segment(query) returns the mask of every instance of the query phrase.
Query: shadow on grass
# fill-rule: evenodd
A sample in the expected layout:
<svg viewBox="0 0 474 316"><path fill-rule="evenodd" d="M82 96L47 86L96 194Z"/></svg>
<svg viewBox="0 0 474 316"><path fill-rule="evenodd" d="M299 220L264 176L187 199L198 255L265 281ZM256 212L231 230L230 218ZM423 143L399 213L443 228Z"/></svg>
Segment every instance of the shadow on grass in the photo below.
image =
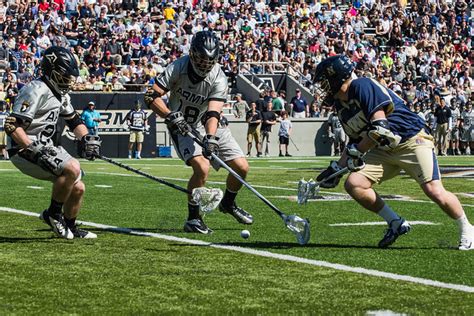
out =
<svg viewBox="0 0 474 316"><path fill-rule="evenodd" d="M51 236L45 237L14 237L0 236L0 244L3 243L23 243L42 242L47 242L53 238L55 238Z"/></svg>

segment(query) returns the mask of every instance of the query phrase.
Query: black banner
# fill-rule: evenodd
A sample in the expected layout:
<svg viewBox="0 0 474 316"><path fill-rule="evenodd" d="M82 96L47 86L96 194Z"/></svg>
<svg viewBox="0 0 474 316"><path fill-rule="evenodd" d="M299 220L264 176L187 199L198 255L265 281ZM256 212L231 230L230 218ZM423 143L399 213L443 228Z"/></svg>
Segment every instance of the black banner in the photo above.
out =
<svg viewBox="0 0 474 316"><path fill-rule="evenodd" d="M80 115L90 101L93 101L96 105L96 109L101 115L101 120L98 133L102 140L102 154L109 157L117 158L119 157L124 158L128 156L128 146L130 131L129 133L126 118L127 113L134 107L136 101L139 101L147 114L147 119L150 130L145 135L141 157L156 157L156 116L152 111L147 109L143 102L143 94L130 92L107 93L79 92L70 93L73 106ZM66 150L72 154L76 153L76 142L74 136L63 123L58 129L60 133L58 137L59 142Z"/></svg>

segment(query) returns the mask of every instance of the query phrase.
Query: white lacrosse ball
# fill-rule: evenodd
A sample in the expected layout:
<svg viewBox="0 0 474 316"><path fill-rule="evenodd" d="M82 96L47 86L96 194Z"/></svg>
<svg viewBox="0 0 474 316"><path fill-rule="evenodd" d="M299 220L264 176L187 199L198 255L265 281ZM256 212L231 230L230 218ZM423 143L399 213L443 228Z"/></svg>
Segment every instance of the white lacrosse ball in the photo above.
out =
<svg viewBox="0 0 474 316"><path fill-rule="evenodd" d="M240 234L242 238L247 239L250 237L250 232L247 230L242 230Z"/></svg>

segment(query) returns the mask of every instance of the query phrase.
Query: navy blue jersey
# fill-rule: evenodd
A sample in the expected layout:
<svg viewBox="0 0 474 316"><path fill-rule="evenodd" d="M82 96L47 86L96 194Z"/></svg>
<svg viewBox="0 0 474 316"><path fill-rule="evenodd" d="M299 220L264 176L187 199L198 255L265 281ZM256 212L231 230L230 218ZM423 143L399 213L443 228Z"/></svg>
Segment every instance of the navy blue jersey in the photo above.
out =
<svg viewBox="0 0 474 316"><path fill-rule="evenodd" d="M142 110L137 111L133 109L127 114L127 120L128 118L130 130L137 131L143 131L145 130L146 120L146 111Z"/></svg>
<svg viewBox="0 0 474 316"><path fill-rule="evenodd" d="M351 140L351 142L358 142L362 136L366 133L370 124L370 119L373 114L378 111L384 109L390 126L390 130L395 134L401 136L401 143L419 133L425 127L425 122L416 114L409 109L403 100L391 90L385 87L373 79L365 78L359 78L352 81L348 92L348 101L335 100L336 109L344 130Z"/></svg>

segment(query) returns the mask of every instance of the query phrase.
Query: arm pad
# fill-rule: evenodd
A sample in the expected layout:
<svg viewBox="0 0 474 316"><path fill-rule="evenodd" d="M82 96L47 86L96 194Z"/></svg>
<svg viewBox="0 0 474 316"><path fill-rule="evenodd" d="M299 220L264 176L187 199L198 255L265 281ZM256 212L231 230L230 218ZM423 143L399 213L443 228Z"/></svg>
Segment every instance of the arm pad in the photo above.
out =
<svg viewBox="0 0 474 316"><path fill-rule="evenodd" d="M21 117L15 116L15 114L11 114L10 116L6 117L4 125L4 128L7 135L11 135L19 126L25 130L30 126L31 123L32 122Z"/></svg>
<svg viewBox="0 0 474 316"><path fill-rule="evenodd" d="M386 146L390 148L395 148L400 143L401 139L400 135L395 135L390 129L388 120L384 119L380 119L371 122L368 133L369 138L370 138L380 146Z"/></svg>
<svg viewBox="0 0 474 316"><path fill-rule="evenodd" d="M76 111L71 118L65 119L65 121L67 125L71 131L74 131L76 127L84 123L82 121L81 119L77 113Z"/></svg>
<svg viewBox="0 0 474 316"><path fill-rule="evenodd" d="M204 126L210 118L216 118L218 122L220 119L220 113L216 111L207 111L205 114L203 124Z"/></svg>

